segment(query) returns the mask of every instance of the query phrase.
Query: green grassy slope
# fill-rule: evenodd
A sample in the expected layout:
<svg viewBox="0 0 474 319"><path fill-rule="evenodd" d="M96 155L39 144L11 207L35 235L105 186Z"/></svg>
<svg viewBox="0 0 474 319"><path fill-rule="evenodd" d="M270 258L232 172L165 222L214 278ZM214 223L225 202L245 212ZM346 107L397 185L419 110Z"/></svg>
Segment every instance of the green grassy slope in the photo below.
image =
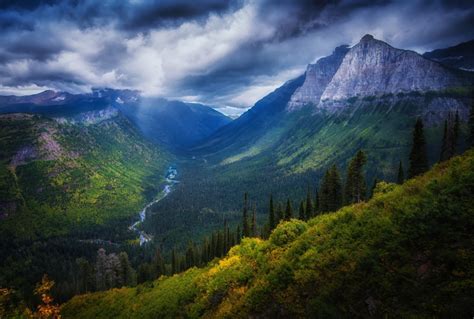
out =
<svg viewBox="0 0 474 319"><path fill-rule="evenodd" d="M216 318L279 317L345 318L366 317L430 318L435 317L469 317L473 316L474 262L474 196L474 150L439 165L423 176L408 181L402 186L380 183L373 199L368 202L346 207L337 212L318 216L307 223L296 220L281 223L273 232L269 240L247 239L232 249L224 259L210 263L206 268L190 270L170 278L163 277L152 283L134 288L125 288L75 297L62 307L64 318L155 318L198 317Z"/></svg>
<svg viewBox="0 0 474 319"><path fill-rule="evenodd" d="M23 239L41 238L81 231L91 226L102 225L114 220L127 220L138 212L144 204L159 192L165 169L170 157L167 153L147 142L125 118L120 115L90 125L63 123L41 117L22 114L0 115L0 203L2 210L2 218L0 225L2 231Z"/></svg>

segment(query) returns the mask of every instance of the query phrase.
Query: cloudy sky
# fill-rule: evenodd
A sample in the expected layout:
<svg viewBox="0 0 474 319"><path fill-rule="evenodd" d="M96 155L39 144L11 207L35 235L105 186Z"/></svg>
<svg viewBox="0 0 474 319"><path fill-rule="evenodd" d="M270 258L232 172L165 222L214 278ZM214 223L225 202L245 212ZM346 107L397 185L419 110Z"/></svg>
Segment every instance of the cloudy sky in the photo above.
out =
<svg viewBox="0 0 474 319"><path fill-rule="evenodd" d="M93 87L129 88L141 90L145 95L173 98L210 104L229 114L239 113L284 82L304 72L306 65L323 56L330 54L334 47L343 44L355 44L364 34L369 33L397 47L411 49L421 52L452 45L474 38L474 4L470 1L424 1L420 0L388 1L233 0L158 0L154 1L140 0L36 0L0 0L0 94L32 94L46 89L63 90L76 93L89 91Z"/></svg>

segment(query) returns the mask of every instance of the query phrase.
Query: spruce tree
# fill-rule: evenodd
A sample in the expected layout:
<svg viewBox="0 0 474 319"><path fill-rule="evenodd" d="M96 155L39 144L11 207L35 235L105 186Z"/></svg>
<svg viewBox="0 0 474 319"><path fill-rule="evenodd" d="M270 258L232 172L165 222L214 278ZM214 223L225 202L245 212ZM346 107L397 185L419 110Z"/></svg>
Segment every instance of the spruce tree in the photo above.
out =
<svg viewBox="0 0 474 319"><path fill-rule="evenodd" d="M303 218L305 220L309 220L313 215L314 214L313 209L313 204L312 202L310 188L308 187L306 200L305 215Z"/></svg>
<svg viewBox="0 0 474 319"><path fill-rule="evenodd" d="M292 212L292 208L290 200L288 198L285 211L285 220L289 220L291 219L293 214Z"/></svg>
<svg viewBox="0 0 474 319"><path fill-rule="evenodd" d="M410 165L408 173L409 178L412 178L421 174L422 174L428 170L428 164L425 135L424 137L423 122L419 117L416 122L414 127L413 136L413 140L412 149L409 157Z"/></svg>
<svg viewBox="0 0 474 319"><path fill-rule="evenodd" d="M252 214L251 227L251 237L256 237L257 235L257 230L256 213L256 205L254 202Z"/></svg>
<svg viewBox="0 0 474 319"><path fill-rule="evenodd" d="M365 199L367 191L363 168L367 161L367 157L363 151L359 150L351 161L348 167L345 189L344 199L346 204L357 203Z"/></svg>
<svg viewBox="0 0 474 319"><path fill-rule="evenodd" d="M275 215L273 199L272 193L270 196L269 209L269 222L268 220L269 226L269 232L270 232L274 229L276 225L275 220Z"/></svg>
<svg viewBox="0 0 474 319"><path fill-rule="evenodd" d="M320 210L320 202L318 189L316 187L315 195L314 206L313 211L314 209L314 215L318 214Z"/></svg>
<svg viewBox="0 0 474 319"><path fill-rule="evenodd" d="M179 265L178 260L176 253L175 248L172 249L171 260L171 270L172 274L173 274L177 273L179 269Z"/></svg>
<svg viewBox="0 0 474 319"><path fill-rule="evenodd" d="M403 184L405 177L403 168L402 163L402 161L400 160L398 169L397 180L397 184Z"/></svg>
<svg viewBox="0 0 474 319"><path fill-rule="evenodd" d="M248 196L246 192L244 195L243 220L242 223L243 237L249 237L250 235L250 228L248 218Z"/></svg>
<svg viewBox="0 0 474 319"><path fill-rule="evenodd" d="M468 147L470 148L474 147L474 101L472 102L471 103L471 107L469 115L468 124L468 130L469 128L468 137Z"/></svg>
<svg viewBox="0 0 474 319"><path fill-rule="evenodd" d="M373 197L378 181L379 182L377 178L375 176L370 192L370 197Z"/></svg>
<svg viewBox="0 0 474 319"><path fill-rule="evenodd" d="M450 135L448 127L448 120L445 120L444 123L443 136L440 155L440 160L441 162L446 160L450 158L449 153L450 145L449 147L450 140L449 135Z"/></svg>
<svg viewBox="0 0 474 319"><path fill-rule="evenodd" d="M304 201L302 201L300 202L299 211L299 219L301 220L305 220L306 218L304 203Z"/></svg>
<svg viewBox="0 0 474 319"><path fill-rule="evenodd" d="M284 215L283 208L281 203L279 203L277 204L276 215L276 224L277 226L279 222L283 219Z"/></svg>
<svg viewBox="0 0 474 319"><path fill-rule="evenodd" d="M335 211L342 207L343 201L343 197L342 184L340 174L338 169L336 165L332 165L330 177L331 175L331 192L330 211Z"/></svg>
<svg viewBox="0 0 474 319"><path fill-rule="evenodd" d="M453 156L457 154L458 150L459 137L460 131L460 121L459 112L457 111L456 110L455 117L453 128L453 142L452 147L453 145L453 152L452 150Z"/></svg>

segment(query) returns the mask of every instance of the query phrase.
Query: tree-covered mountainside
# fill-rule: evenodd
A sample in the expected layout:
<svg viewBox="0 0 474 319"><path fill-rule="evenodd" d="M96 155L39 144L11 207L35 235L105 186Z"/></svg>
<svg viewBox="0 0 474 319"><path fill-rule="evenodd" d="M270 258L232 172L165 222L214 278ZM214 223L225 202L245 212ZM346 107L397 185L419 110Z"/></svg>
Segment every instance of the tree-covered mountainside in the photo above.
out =
<svg viewBox="0 0 474 319"><path fill-rule="evenodd" d="M174 150L184 150L194 145L210 135L223 126L231 122L231 119L210 107L202 104L168 100L160 98L140 98L139 102L119 104L118 107L141 131L145 136L156 143L163 144Z"/></svg>
<svg viewBox="0 0 474 319"><path fill-rule="evenodd" d="M159 191L170 155L145 140L127 119L111 109L103 112L85 114L83 122L65 119L54 120L38 116L23 114L0 115L1 183L0 187L2 220L1 225L3 235L8 233L13 237L29 239L77 233L95 225L103 225L112 220L128 220L138 212L146 202L152 199Z"/></svg>
<svg viewBox="0 0 474 319"><path fill-rule="evenodd" d="M153 282L133 288L115 289L105 292L76 296L62 307L63 318L170 318L179 317L236 318L259 317L268 318L283 317L340 318L393 316L422 318L443 317L469 317L473 314L474 238L471 230L474 226L474 151L437 165L429 172L399 185L382 182L378 184L372 200L342 208L338 211L320 215L306 222L295 220L281 222L267 240L248 238L233 248L225 258L213 261L203 268L193 268L181 274L170 277L164 276Z"/></svg>
<svg viewBox="0 0 474 319"><path fill-rule="evenodd" d="M368 154L368 180L370 185L375 178L395 182L400 160L406 168L411 142L411 132L418 117L424 121L428 148L429 165L438 161L441 148L444 121L457 112L461 123L458 152L466 149L467 119L473 99L474 77L472 73L443 66L412 51L395 48L367 34L353 47L343 46L336 48L332 54L308 66L305 74L283 85L259 101L239 118L218 130L191 151L196 158L182 166L181 183L169 197L154 207L155 213L145 227L166 245L173 246L185 232L195 237L204 235L208 229L222 224L223 220L237 221L243 192L248 192L252 202L256 202L258 215L262 217L270 193L281 203L289 197L299 201L309 186L314 193L325 170L333 164L344 170L351 156L361 148Z"/></svg>

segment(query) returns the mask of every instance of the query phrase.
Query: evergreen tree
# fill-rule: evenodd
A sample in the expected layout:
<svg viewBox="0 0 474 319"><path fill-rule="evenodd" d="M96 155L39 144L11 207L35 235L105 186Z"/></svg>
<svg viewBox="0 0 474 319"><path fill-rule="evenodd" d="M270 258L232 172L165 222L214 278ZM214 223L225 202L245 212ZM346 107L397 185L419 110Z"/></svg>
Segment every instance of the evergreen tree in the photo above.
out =
<svg viewBox="0 0 474 319"><path fill-rule="evenodd" d="M285 220L289 220L291 219L293 214L292 211L291 203L289 199L287 201L285 212Z"/></svg>
<svg viewBox="0 0 474 319"><path fill-rule="evenodd" d="M400 160L398 169L397 180L397 184L403 184L405 177L403 168L402 163L402 161Z"/></svg>
<svg viewBox="0 0 474 319"><path fill-rule="evenodd" d="M345 203L348 204L357 203L365 199L367 191L366 188L366 184L364 176L363 168L367 161L367 157L363 151L359 150L351 161L348 167L344 198L345 198Z"/></svg>
<svg viewBox="0 0 474 319"><path fill-rule="evenodd" d="M450 140L449 135L450 134L448 128L448 120L445 120L444 122L444 126L442 143L440 155L440 161L444 161L448 159L449 159L449 144Z"/></svg>
<svg viewBox="0 0 474 319"><path fill-rule="evenodd" d="M416 176L422 174L428 170L428 164L425 135L424 137L423 123L421 119L417 119L414 129L413 134L413 141L412 148L409 159L410 163L410 167L407 175L411 178Z"/></svg>
<svg viewBox="0 0 474 319"><path fill-rule="evenodd" d="M275 215L273 199L272 193L270 196L269 209L269 232L270 232L274 229L276 225L275 220Z"/></svg>
<svg viewBox="0 0 474 319"><path fill-rule="evenodd" d="M321 183L319 196L320 210L322 212L337 211L342 205L342 184L339 172L337 166L333 165L330 169L326 171Z"/></svg>
<svg viewBox="0 0 474 319"><path fill-rule="evenodd" d="M276 224L277 226L279 222L283 219L284 215L283 208L281 203L279 203L277 204L276 217Z"/></svg>
<svg viewBox="0 0 474 319"><path fill-rule="evenodd" d="M299 211L299 219L301 220L305 220L305 216L306 216L305 212L304 201L302 201L300 202Z"/></svg>
<svg viewBox="0 0 474 319"><path fill-rule="evenodd" d="M374 178L374 179L370 192L370 197L373 197L378 181L379 182L377 178Z"/></svg>
<svg viewBox="0 0 474 319"><path fill-rule="evenodd" d="M251 227L251 235L252 237L256 237L257 235L257 230L256 213L256 205L254 202L252 214Z"/></svg>
<svg viewBox="0 0 474 319"><path fill-rule="evenodd" d="M135 272L132 267L129 261L128 254L125 252L120 252L118 257L120 262L119 275L118 274L120 285L119 283L118 287L125 286L133 286L135 283Z"/></svg>
<svg viewBox="0 0 474 319"><path fill-rule="evenodd" d="M193 267L195 265L194 246L192 242L190 242L186 251L185 259L186 261L186 269Z"/></svg>
<svg viewBox="0 0 474 319"><path fill-rule="evenodd" d="M458 150L459 137L460 131L460 121L459 112L457 111L456 110L455 117L453 128L453 152L452 150L453 156L457 154Z"/></svg>
<svg viewBox="0 0 474 319"><path fill-rule="evenodd" d="M239 225L238 224L236 231L236 243L239 244L240 244L242 236L241 234L241 230Z"/></svg>
<svg viewBox="0 0 474 319"><path fill-rule="evenodd" d="M305 216L302 218L305 220L309 220L313 215L313 204L312 202L310 188L308 187L306 199Z"/></svg>
<svg viewBox="0 0 474 319"><path fill-rule="evenodd" d="M227 252L229 246L228 231L227 221L228 220L224 219L224 231L223 244L223 248L224 252Z"/></svg>
<svg viewBox="0 0 474 319"><path fill-rule="evenodd" d="M470 148L474 147L474 102L471 102L471 107L469 115L468 124L468 130L469 128L468 137L468 147Z"/></svg>
<svg viewBox="0 0 474 319"><path fill-rule="evenodd" d="M176 253L175 248L172 249L171 260L171 271L173 275L179 271L179 264L178 257Z"/></svg>
<svg viewBox="0 0 474 319"><path fill-rule="evenodd" d="M243 220L243 223L242 221L243 229L243 237L249 237L250 235L250 228L248 218L248 196L246 192L244 195Z"/></svg>
<svg viewBox="0 0 474 319"><path fill-rule="evenodd" d="M320 210L320 201L318 189L316 187L315 195L314 206L313 211L314 209L314 215L318 214Z"/></svg>

